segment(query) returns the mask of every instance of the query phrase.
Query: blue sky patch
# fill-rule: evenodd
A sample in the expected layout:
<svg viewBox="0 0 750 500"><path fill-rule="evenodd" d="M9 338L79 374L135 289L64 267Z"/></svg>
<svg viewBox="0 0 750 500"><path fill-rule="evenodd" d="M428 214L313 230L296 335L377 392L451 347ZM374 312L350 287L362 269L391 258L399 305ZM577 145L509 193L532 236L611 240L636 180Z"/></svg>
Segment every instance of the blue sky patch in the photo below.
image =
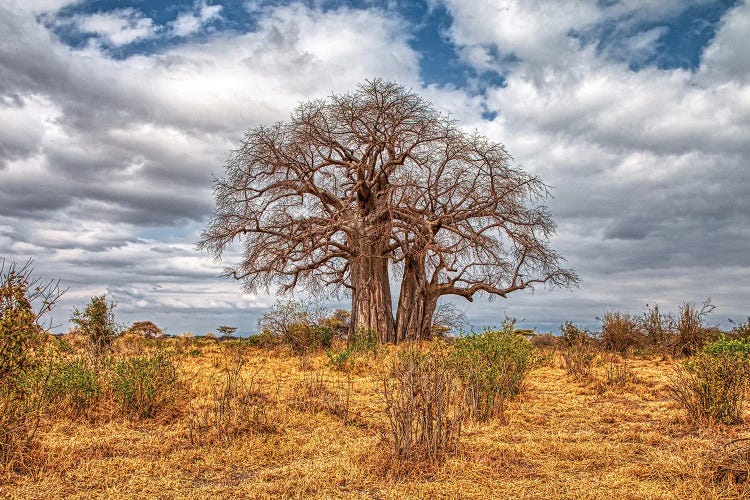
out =
<svg viewBox="0 0 750 500"><path fill-rule="evenodd" d="M159 53L188 39L200 41L220 32L248 33L257 29L256 17L264 10L293 2L256 1L250 4L244 2L208 3L221 6L220 14L187 36L176 35L171 27L180 14L199 12L202 3L188 0L122 2L111 0L93 0L64 8L47 24L63 42L70 46L82 48L93 39L98 39L112 57L120 59L134 55ZM650 66L666 69L677 68L695 69L699 64L702 52L713 36L722 15L738 2L734 0L722 0L688 7L673 18L635 24L625 19L607 22L582 32L571 32L571 36L578 38L585 44L595 43L600 54L613 58L621 58L634 70ZM504 86L505 80L499 72L478 70L461 59L448 33L454 19L444 3L421 0L386 4L365 0L327 1L306 0L302 4L325 11L342 8L361 9L367 8L384 9L403 18L411 28L410 45L420 56L420 76L425 84L447 85L481 94L487 87ZM73 21L83 16L121 11L129 8L133 13L153 22L153 34L122 44L110 43L99 34L82 30ZM648 32L655 38L652 51L637 52L627 49L629 41ZM498 60L497 68L502 68L513 62L513 54L502 54L497 47L488 47L488 52ZM606 2L612 6L618 2Z"/></svg>

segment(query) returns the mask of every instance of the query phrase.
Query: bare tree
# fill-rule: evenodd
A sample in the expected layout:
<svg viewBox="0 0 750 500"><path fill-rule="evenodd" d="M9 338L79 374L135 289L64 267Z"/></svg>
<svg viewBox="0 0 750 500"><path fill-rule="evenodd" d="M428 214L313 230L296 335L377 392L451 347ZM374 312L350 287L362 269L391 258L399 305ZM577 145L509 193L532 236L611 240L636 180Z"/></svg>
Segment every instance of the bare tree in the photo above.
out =
<svg viewBox="0 0 750 500"><path fill-rule="evenodd" d="M412 169L404 195L396 209L393 236L399 243L395 258L403 265L403 275L396 320L397 340L430 338L432 329L432 320L438 300L444 295L456 295L472 301L476 294L504 297L514 291L531 288L538 284L569 287L579 282L574 272L560 267L561 257L549 247L548 239L556 228L548 209L536 203L547 196L547 187L537 178L510 166L510 158L502 146L491 142L477 134L468 135L454 129L435 150L426 155L424 161L427 168Z"/></svg>
<svg viewBox="0 0 750 500"><path fill-rule="evenodd" d="M431 328L432 336L446 336L452 332L459 332L469 326L468 319L464 311L460 309L452 302L443 302L438 304L433 314Z"/></svg>
<svg viewBox="0 0 750 500"><path fill-rule="evenodd" d="M537 180L508 167L508 157L503 147L460 131L456 122L438 113L417 95L393 83L376 80L363 83L356 92L301 104L287 122L249 130L240 147L229 157L225 177L215 181L216 212L198 245L220 258L225 248L237 239L245 246L242 261L226 269L226 275L241 280L248 292L275 287L283 294L300 287L312 292L348 289L352 300L351 329L365 328L379 331L384 342L429 336L422 325L430 325L437 298L450 293L470 299L479 291L500 296L544 281L567 286L575 281L575 274L557 268L558 256L546 247L546 239L554 227L546 209L526 206L544 186ZM390 277L395 262L404 270L396 322L393 317ZM535 271L529 279L522 274Z"/></svg>

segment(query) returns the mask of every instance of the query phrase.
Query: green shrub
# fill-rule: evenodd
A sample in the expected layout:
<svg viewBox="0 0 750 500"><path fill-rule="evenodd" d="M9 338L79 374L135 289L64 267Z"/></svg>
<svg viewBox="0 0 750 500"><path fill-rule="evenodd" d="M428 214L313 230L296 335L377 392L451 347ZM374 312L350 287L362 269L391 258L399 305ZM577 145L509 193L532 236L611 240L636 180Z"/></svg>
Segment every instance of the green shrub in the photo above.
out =
<svg viewBox="0 0 750 500"><path fill-rule="evenodd" d="M105 295L92 297L90 302L83 311L75 309L71 318L71 322L75 324L78 330L88 338L92 352L96 357L100 356L110 349L112 342L120 334L120 329L115 320L114 313L115 303L113 302L108 304Z"/></svg>
<svg viewBox="0 0 750 500"><path fill-rule="evenodd" d="M353 357L353 352L349 349L338 349L327 351L327 355L329 363L333 369L341 371L348 369L350 367Z"/></svg>
<svg viewBox="0 0 750 500"><path fill-rule="evenodd" d="M346 348L335 349L327 351L327 356L329 361L329 365L336 370L343 371L350 369L356 359L364 354L370 354L374 356L378 354L380 346L379 341L381 336L374 330L359 328L349 335Z"/></svg>
<svg viewBox="0 0 750 500"><path fill-rule="evenodd" d="M728 338L722 335L718 340L708 344L703 349L704 354L717 355L727 354L747 357L750 353L750 339Z"/></svg>
<svg viewBox="0 0 750 500"><path fill-rule="evenodd" d="M138 418L151 418L162 412L170 410L175 403L178 381L175 365L162 352L154 355L133 357L115 361L112 367L112 389L114 397L124 414Z"/></svg>
<svg viewBox="0 0 750 500"><path fill-rule="evenodd" d="M750 342L738 339L731 340L722 338L707 345L691 359L677 367L670 385L670 390L674 398L687 412L690 419L699 423L708 422L719 422L732 425L741 421L745 398L750 382Z"/></svg>
<svg viewBox="0 0 750 500"><path fill-rule="evenodd" d="M380 334L375 330L363 328L358 328L349 335L348 344L349 349L354 353L368 353L377 354L380 344Z"/></svg>
<svg viewBox="0 0 750 500"><path fill-rule="evenodd" d="M506 322L501 330L487 330L481 333L473 333L457 339L454 345L453 359L456 364L459 376L465 384L466 396L473 414L478 419L486 419L496 412L502 413L505 402L518 394L525 377L534 365L533 345L526 338L515 331L513 322Z"/></svg>
<svg viewBox="0 0 750 500"><path fill-rule="evenodd" d="M83 415L95 405L101 393L101 387L98 374L81 359L54 361L45 367L47 374L47 391L50 401L67 409L72 415L77 416Z"/></svg>

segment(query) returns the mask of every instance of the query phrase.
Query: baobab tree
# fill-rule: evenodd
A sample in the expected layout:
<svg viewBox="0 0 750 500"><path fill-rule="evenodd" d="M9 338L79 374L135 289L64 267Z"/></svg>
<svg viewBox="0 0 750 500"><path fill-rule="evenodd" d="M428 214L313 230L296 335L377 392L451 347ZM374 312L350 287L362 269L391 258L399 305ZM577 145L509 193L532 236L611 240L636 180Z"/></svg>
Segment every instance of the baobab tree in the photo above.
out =
<svg viewBox="0 0 750 500"><path fill-rule="evenodd" d="M376 80L364 82L355 92L300 104L288 121L250 130L227 162L225 177L215 180L216 211L198 245L220 258L226 247L238 240L245 248L240 262L226 268L225 274L242 281L247 292L274 287L281 294L300 288L313 292L348 289L352 302L351 327L377 330L386 343L426 336L423 326L435 312L432 298L454 293L470 299L480 291L501 296L539 281L569 286L576 276L558 267L559 257L546 247L546 239L553 227L545 208L534 207L533 194L540 189L541 183L508 166L508 156L500 146L460 130L456 122L439 113L417 95L393 83ZM396 321L393 314L390 275L399 264L404 272ZM497 237L502 232L519 254L521 264L508 258L508 247ZM521 270L544 271L530 280L521 275Z"/></svg>
<svg viewBox="0 0 750 500"><path fill-rule="evenodd" d="M577 283L578 277L571 271L560 267L561 257L549 247L548 239L556 228L548 209L536 203L548 195L547 188L538 178L512 166L510 157L501 145L492 143L480 135L457 132L447 135L442 145L426 157L425 167L405 166L412 171L407 176L409 185L394 212L393 237L400 244L394 253L403 270L396 320L396 340L422 339L431 337L433 315L439 299L447 295L459 296L471 302L478 293L493 297L506 297L509 293L542 284L569 287Z"/></svg>

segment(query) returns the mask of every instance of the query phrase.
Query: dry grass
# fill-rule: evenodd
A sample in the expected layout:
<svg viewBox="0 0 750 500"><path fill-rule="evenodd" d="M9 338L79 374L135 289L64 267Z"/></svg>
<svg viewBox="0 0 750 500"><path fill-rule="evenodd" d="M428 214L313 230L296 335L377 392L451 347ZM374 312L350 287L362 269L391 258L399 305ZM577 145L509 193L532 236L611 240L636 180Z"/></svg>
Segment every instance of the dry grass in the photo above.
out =
<svg viewBox="0 0 750 500"><path fill-rule="evenodd" d="M190 444L190 406L211 405L211 388L222 375L222 345L207 341L198 346L201 354L190 354L191 346L179 359L179 372L188 385L184 414L174 419L133 421L122 418L100 418L89 422L50 415L44 417L39 433L39 445L29 458L30 472L0 478L0 497L19 498L384 498L739 498L750 495L750 488L741 482L747 477L733 471L746 467L745 456L726 444L750 436L750 424L702 428L692 427L670 397L666 386L673 364L667 361L632 359L627 363L634 376L623 384L606 384L606 365L596 364L591 379L580 381L566 374L561 359L532 371L519 398L507 404L504 424L496 420L466 424L460 450L438 466L413 471L395 470L390 464L388 444L382 440L387 431L377 365L344 375L329 368L324 353L312 357L310 371L300 372L299 360L282 352L250 348L242 372L262 389L272 425L249 429L232 440ZM346 413L334 409L346 397Z"/></svg>

